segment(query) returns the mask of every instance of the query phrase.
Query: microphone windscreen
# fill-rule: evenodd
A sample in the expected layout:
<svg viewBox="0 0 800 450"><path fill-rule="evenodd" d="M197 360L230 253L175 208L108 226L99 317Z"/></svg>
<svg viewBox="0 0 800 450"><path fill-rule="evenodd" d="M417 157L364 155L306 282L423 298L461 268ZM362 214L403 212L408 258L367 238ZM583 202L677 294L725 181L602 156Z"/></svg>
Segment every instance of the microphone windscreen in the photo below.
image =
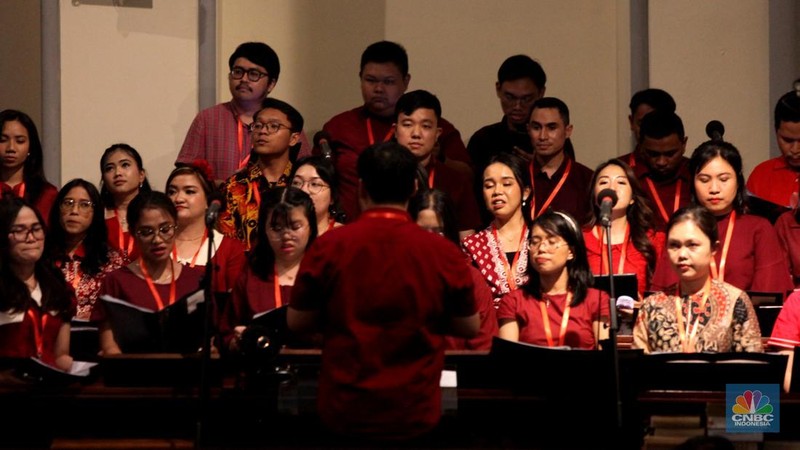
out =
<svg viewBox="0 0 800 450"><path fill-rule="evenodd" d="M597 203L601 205L603 201L607 199L614 205L618 200L617 192L612 189L607 188L600 191L597 196Z"/></svg>

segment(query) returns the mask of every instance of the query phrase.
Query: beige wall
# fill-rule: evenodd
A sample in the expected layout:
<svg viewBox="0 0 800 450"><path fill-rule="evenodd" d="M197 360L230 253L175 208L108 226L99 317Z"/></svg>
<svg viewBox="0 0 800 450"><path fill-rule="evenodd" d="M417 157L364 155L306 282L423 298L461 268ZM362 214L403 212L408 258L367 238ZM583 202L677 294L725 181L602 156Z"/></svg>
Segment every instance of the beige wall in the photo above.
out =
<svg viewBox="0 0 800 450"><path fill-rule="evenodd" d="M667 89L675 98L688 135L687 157L697 145L708 139L705 133L706 122L715 119L720 120L726 127L725 139L737 146L743 156L745 175L749 174L756 164L769 157L770 140L774 139L770 119L774 105L769 104L769 22L767 2L750 1L733 3L723 0L710 0L702 2L687 0L651 1L649 9L651 86Z"/></svg>
<svg viewBox="0 0 800 450"><path fill-rule="evenodd" d="M153 8L129 8L83 4L76 6L69 0L61 0L62 164L62 182L80 176L97 183L100 178L99 159L104 149L113 143L126 142L141 152L151 182L156 189L162 189L190 123L197 111L197 0L153 0Z"/></svg>
<svg viewBox="0 0 800 450"><path fill-rule="evenodd" d="M41 65L41 29L40 18L41 10L39 2L27 0L2 0L2 13L0 13L0 56L0 86L0 110L13 109L25 112L32 118L39 129L41 126L42 88Z"/></svg>
<svg viewBox="0 0 800 450"><path fill-rule="evenodd" d="M481 126L498 121L502 114L494 90L497 69L505 58L515 53L525 53L541 61L548 75L547 94L560 97L570 106L575 130L573 136L579 160L592 167L602 160L629 150L626 133L624 126L629 80L627 3L614 1L549 0L532 3L526 0L507 0L500 4L476 0L383 0L354 0L331 2L277 0L269 1L220 0L219 4L220 76L227 70L227 58L238 43L254 39L262 40L274 47L280 56L282 67L281 79L272 95L291 102L305 115L307 132L312 135L332 115L361 104L357 75L361 52L370 43L382 39L398 41L409 51L411 80L410 89L427 89L436 94L443 103L444 116L456 125L465 141ZM230 98L226 80L221 78L218 95L220 101Z"/></svg>

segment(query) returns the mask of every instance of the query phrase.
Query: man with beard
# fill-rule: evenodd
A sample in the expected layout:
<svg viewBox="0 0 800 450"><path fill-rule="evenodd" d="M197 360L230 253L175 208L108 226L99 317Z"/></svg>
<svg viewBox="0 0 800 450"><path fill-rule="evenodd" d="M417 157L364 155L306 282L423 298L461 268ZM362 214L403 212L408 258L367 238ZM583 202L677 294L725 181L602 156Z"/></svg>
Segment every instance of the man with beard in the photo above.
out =
<svg viewBox="0 0 800 450"><path fill-rule="evenodd" d="M673 112L656 110L647 114L641 122L638 145L642 164L636 164L633 170L647 194L651 208L654 212L654 230L664 231L672 213L691 202L690 189L693 180L688 168L688 159L684 156L687 141L682 120Z"/></svg>

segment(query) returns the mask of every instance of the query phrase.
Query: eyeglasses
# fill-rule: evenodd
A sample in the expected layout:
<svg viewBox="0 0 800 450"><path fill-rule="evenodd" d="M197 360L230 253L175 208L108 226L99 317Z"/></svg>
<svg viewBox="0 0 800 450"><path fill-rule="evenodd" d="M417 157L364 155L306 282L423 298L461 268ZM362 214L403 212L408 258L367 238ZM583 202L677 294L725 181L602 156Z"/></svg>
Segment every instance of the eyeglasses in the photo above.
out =
<svg viewBox="0 0 800 450"><path fill-rule="evenodd" d="M323 182L315 179L305 181L300 178L295 178L292 182L292 186L298 189L302 189L304 186L308 186L308 192L311 194L318 194L325 189L330 187Z"/></svg>
<svg viewBox="0 0 800 450"><path fill-rule="evenodd" d="M154 240L157 233L162 239L167 240L171 238L175 233L177 226L173 224L169 225L163 225L155 229L150 227L146 227L138 228L135 233L140 238L147 240Z"/></svg>
<svg viewBox="0 0 800 450"><path fill-rule="evenodd" d="M276 122L269 122L265 123L259 122L254 122L249 126L250 132L259 132L264 128L268 134L274 134L278 132L282 128L290 129L292 127Z"/></svg>
<svg viewBox="0 0 800 450"><path fill-rule="evenodd" d="M548 250L557 250L567 243L560 238L556 237L551 237L547 239L542 239L536 238L530 241L529 246L530 250Z"/></svg>
<svg viewBox="0 0 800 450"><path fill-rule="evenodd" d="M89 212L94 206L93 202L86 200L80 200L76 201L75 199L65 198L60 205L60 210L63 212L71 212L76 205L77 205L79 212L84 213Z"/></svg>
<svg viewBox="0 0 800 450"><path fill-rule="evenodd" d="M261 78L270 76L266 73L264 73L256 69L250 69L248 70L237 66L230 71L230 75L232 79L238 80L243 78L246 73L247 79L252 82L258 82Z"/></svg>
<svg viewBox="0 0 800 450"><path fill-rule="evenodd" d="M524 106L530 105L536 100L535 96L531 95L527 95L519 97L509 93L504 93L503 96L504 101L512 105L519 103Z"/></svg>
<svg viewBox="0 0 800 450"><path fill-rule="evenodd" d="M33 224L30 228L22 227L12 228L9 233L10 236L13 236L14 240L18 242L23 242L27 241L29 235L33 236L34 240L40 240L44 238L44 227L40 224Z"/></svg>
<svg viewBox="0 0 800 450"><path fill-rule="evenodd" d="M279 225L270 226L267 230L268 237L272 240L278 241L281 240L284 234L288 233L292 239L297 239L301 231L309 225L298 223L293 223L290 227L286 227Z"/></svg>

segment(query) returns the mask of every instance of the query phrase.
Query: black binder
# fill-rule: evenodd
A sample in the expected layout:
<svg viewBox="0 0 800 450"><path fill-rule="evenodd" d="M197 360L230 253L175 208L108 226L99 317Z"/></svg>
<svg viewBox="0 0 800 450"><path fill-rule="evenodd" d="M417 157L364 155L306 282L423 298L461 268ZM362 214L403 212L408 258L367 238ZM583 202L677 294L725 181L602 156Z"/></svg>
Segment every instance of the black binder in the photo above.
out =
<svg viewBox="0 0 800 450"><path fill-rule="evenodd" d="M171 305L159 311L150 310L110 296L101 296L116 341L123 353L197 353L202 345L205 306L203 290L198 290L179 299Z"/></svg>

